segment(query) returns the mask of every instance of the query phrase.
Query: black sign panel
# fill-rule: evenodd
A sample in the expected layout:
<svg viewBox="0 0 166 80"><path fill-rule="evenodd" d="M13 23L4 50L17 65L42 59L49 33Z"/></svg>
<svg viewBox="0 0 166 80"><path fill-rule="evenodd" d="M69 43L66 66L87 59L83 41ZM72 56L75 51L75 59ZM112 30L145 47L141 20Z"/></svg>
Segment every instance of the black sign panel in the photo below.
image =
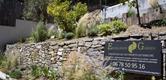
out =
<svg viewBox="0 0 166 80"><path fill-rule="evenodd" d="M123 71L127 72L143 74L149 75L153 75L160 76L162 72L162 55L161 50L162 52L161 44L159 40L154 40L150 41L146 40L147 41L129 41L111 42L107 42L105 46L105 51L104 55L105 59L104 65L109 66L109 65Z"/></svg>

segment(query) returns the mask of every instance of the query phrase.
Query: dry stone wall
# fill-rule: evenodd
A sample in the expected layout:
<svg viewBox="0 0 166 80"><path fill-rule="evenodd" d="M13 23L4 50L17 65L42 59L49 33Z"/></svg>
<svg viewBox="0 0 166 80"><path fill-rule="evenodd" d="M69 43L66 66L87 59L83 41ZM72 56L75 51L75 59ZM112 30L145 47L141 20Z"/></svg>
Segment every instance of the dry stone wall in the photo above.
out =
<svg viewBox="0 0 166 80"><path fill-rule="evenodd" d="M62 66L62 62L66 60L66 55L74 51L76 51L82 54L84 54L90 57L93 61L102 66L102 64L104 60L104 48L105 42L110 41L124 41L143 40L161 40L161 41L163 48L163 52L165 55L166 51L166 33L161 33L157 34L145 34L137 35L139 34L128 36L130 35L120 36L109 36L105 37L87 38L75 39L67 41L47 41L39 43L23 44L19 44L9 45L8 44L7 49L5 54L12 54L19 53L20 55L19 59L18 57L19 64L26 66L34 65L47 66L51 67L55 69L60 68L58 67ZM165 60L165 57L164 58Z"/></svg>

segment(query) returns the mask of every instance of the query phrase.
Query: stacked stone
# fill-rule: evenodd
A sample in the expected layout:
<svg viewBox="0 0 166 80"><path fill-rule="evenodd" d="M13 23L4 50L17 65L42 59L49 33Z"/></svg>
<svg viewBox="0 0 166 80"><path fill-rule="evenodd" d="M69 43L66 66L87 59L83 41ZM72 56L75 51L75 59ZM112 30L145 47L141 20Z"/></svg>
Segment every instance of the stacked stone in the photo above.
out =
<svg viewBox="0 0 166 80"><path fill-rule="evenodd" d="M48 41L39 43L27 44L22 44L8 45L7 48L6 54L20 53L20 58L18 58L20 62L18 62L22 65L28 66L33 65L48 66L53 68L57 68L61 66L62 66L62 62L66 60L66 55L74 51L84 54L88 56L98 64L102 65L102 63L104 59L104 46L107 41L124 41L143 40L161 40L163 48L163 53L166 53L166 49L165 45L166 41L166 33L160 33L154 34L135 34L131 35L115 36L100 37L92 38L84 38L76 39L68 41L63 41L59 42L53 41ZM164 57L163 57L164 59L166 58Z"/></svg>

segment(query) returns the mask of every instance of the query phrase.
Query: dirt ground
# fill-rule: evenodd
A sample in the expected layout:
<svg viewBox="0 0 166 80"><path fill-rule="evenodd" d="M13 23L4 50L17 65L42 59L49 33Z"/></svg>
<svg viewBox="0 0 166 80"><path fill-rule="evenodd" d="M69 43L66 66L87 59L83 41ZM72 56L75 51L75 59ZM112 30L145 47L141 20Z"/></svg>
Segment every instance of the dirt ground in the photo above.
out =
<svg viewBox="0 0 166 80"><path fill-rule="evenodd" d="M152 27L151 29L147 28L144 28L137 25L133 25L133 26L128 27L128 29L123 33L120 34L127 35L140 34L151 33L158 34L159 33L163 33L161 32L165 33L166 31L166 26L158 27Z"/></svg>

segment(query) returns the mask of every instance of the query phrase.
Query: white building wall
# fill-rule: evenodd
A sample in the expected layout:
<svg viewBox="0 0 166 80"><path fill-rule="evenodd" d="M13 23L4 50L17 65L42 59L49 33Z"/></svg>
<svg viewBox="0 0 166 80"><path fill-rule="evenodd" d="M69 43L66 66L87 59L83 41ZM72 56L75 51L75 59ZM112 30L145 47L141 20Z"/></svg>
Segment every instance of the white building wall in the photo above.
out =
<svg viewBox="0 0 166 80"><path fill-rule="evenodd" d="M32 31L35 29L37 23L36 22L21 20L19 20L17 18L16 22L16 26L12 27L14 26L4 26L0 25L0 52L3 47L4 49L4 45L17 42L19 40L22 38L26 38L30 36ZM48 29L57 30L56 26L53 24L47 24L47 27Z"/></svg>
<svg viewBox="0 0 166 80"><path fill-rule="evenodd" d="M36 24L35 22L20 20L16 20L16 26L15 27L11 26L1 26L0 24L0 49L7 43L12 43L19 40L19 39L23 38L28 37L34 28Z"/></svg>
<svg viewBox="0 0 166 80"><path fill-rule="evenodd" d="M117 4L117 5L109 7L107 7L107 8L102 10L101 15L103 19L106 18L110 18L115 17L122 18L122 14L125 13L127 13L129 9L128 5L126 3L125 5L121 4ZM138 0L139 4L140 15L144 14L142 13L147 13L148 9L151 8L151 7L147 1L148 0ZM163 9L166 9L166 0L158 0L159 5L161 5ZM136 12L136 9L133 10Z"/></svg>

